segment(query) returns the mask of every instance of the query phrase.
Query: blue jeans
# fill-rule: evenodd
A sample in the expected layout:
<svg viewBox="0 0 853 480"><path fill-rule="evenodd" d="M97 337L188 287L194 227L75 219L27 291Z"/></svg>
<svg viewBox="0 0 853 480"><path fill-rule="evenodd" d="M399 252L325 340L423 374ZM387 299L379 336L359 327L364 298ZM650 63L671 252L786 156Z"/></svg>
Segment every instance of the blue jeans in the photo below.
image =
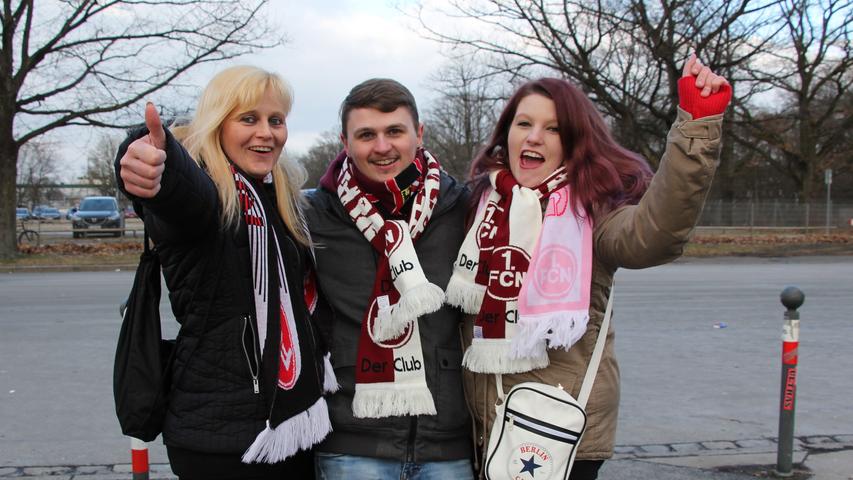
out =
<svg viewBox="0 0 853 480"><path fill-rule="evenodd" d="M317 480L417 480L473 480L473 471L470 460L462 460L420 463L411 463L392 460L331 453L315 452L315 463Z"/></svg>

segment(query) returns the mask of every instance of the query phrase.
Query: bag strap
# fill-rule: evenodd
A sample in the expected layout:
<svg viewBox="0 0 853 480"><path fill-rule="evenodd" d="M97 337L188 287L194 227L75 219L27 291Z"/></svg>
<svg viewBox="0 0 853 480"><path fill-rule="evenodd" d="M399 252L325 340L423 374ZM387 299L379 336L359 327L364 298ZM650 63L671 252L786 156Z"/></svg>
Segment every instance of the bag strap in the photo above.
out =
<svg viewBox="0 0 853 480"><path fill-rule="evenodd" d="M614 295L614 287L612 284L604 316L586 374L577 399L579 404L585 411L587 402L591 392L603 352L609 328L610 319L612 314L612 307ZM570 456L567 472L571 473L579 445L587 429L585 428Z"/></svg>
<svg viewBox="0 0 853 480"><path fill-rule="evenodd" d="M594 383L603 353L612 313L612 308L615 288L611 286L609 298L594 349L577 400L580 406L585 409Z"/></svg>
<svg viewBox="0 0 853 480"><path fill-rule="evenodd" d="M589 398L603 353L612 313L613 300L615 287L611 285L610 293L604 316L599 331L596 342L577 400L580 406L585 409ZM496 409L502 404L505 399L505 393L502 386L502 373L495 374L497 395L498 402L495 405Z"/></svg>
<svg viewBox="0 0 853 480"><path fill-rule="evenodd" d="M143 243L144 253L148 254L149 252L150 254L149 239L150 239L147 228L143 222L143 232L144 238Z"/></svg>

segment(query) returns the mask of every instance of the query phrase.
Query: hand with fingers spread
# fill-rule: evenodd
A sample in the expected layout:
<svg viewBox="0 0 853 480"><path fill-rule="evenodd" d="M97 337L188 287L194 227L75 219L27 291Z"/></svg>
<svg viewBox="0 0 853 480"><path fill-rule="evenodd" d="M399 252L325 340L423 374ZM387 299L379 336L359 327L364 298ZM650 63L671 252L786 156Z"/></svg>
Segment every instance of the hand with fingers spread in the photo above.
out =
<svg viewBox="0 0 853 480"><path fill-rule="evenodd" d="M126 152L120 160L121 169L120 175L125 185L125 190L130 194L140 198L152 198L159 192L166 159L165 147L166 139L161 120L155 106L149 102L145 109L145 122L149 134L136 140L129 145Z"/></svg>
<svg viewBox="0 0 853 480"><path fill-rule="evenodd" d="M679 97L679 104L682 109L690 113L696 119L711 115L719 114L724 112L731 98L732 92L730 84L723 76L715 74L709 67L702 64L695 54L691 54L685 63L682 72L682 76L678 83Z"/></svg>

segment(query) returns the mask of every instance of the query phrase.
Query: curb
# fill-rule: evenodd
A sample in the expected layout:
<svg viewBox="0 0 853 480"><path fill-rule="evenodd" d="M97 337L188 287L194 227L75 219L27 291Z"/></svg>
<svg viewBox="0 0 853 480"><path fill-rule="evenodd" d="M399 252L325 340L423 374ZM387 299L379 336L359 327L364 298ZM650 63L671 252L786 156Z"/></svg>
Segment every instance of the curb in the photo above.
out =
<svg viewBox="0 0 853 480"><path fill-rule="evenodd" d="M777 438L763 437L754 439L701 441L697 442L615 446L613 460L658 462L662 464L679 459L684 461L669 464L701 470L722 472L740 465L755 466L755 458L770 458L767 454L776 454ZM52 480L126 480L132 473L132 466L128 463L111 465L18 466L0 467L0 479L17 478ZM799 460L794 463L799 467L810 454L853 450L853 434L837 434L833 435L816 435L795 437L794 451ZM149 465L149 479L154 480L177 480L168 464L158 463ZM771 470L774 465L767 464Z"/></svg>
<svg viewBox="0 0 853 480"><path fill-rule="evenodd" d="M614 459L640 459L693 456L703 456L762 453L775 453L777 449L777 439L773 437L763 437L754 439L705 441L696 442L637 445L623 445L614 447ZM793 447L795 451L812 453L853 449L853 434L841 434L837 435L816 435L795 437Z"/></svg>
<svg viewBox="0 0 853 480"><path fill-rule="evenodd" d="M132 265L49 265L11 266L0 266L0 273L5 273L9 274L16 273L46 273L69 272L92 272L115 271L136 271L137 265Z"/></svg>

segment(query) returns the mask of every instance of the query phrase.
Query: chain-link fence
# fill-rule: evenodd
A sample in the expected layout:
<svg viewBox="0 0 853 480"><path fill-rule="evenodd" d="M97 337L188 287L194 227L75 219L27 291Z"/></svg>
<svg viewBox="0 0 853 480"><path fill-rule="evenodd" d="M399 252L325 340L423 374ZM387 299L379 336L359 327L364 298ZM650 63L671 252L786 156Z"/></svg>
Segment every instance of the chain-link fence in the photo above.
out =
<svg viewBox="0 0 853 480"><path fill-rule="evenodd" d="M763 227L815 229L824 228L850 228L853 224L853 203L848 202L838 203L805 203L779 200L757 201L733 201L709 200L705 206L698 226L714 227Z"/></svg>

